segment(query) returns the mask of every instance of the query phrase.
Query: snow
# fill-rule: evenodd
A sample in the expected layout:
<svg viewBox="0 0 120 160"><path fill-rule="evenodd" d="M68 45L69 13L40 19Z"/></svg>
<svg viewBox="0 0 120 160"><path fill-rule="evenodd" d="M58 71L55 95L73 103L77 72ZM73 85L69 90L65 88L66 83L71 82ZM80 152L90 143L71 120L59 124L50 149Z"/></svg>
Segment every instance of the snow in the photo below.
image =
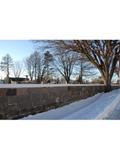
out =
<svg viewBox="0 0 120 160"><path fill-rule="evenodd" d="M49 87L62 87L77 86L104 86L104 84L0 84L0 88L34 88Z"/></svg>
<svg viewBox="0 0 120 160"><path fill-rule="evenodd" d="M110 114L116 109L120 102L120 94L118 95L117 96L114 100L113 100L111 104L106 107L104 111L100 114L98 116L96 119L104 119L108 117L109 117Z"/></svg>
<svg viewBox="0 0 120 160"><path fill-rule="evenodd" d="M118 90L114 90L108 93L100 93L92 97L90 97L86 99L75 102L68 105L66 105L60 108L55 109L45 112L34 115L31 115L27 117L22 118L24 119L33 120L37 119L40 120L40 119L45 120L61 120L59 119L66 120L71 120L88 119L103 119L107 116L116 108L120 101L120 89L116 89Z"/></svg>

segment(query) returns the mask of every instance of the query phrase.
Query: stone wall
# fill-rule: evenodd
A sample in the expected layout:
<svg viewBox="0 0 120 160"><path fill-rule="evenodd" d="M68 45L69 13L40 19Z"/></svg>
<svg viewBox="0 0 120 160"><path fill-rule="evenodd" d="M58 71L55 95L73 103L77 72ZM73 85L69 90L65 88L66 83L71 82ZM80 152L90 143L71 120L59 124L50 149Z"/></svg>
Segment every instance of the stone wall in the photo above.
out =
<svg viewBox="0 0 120 160"><path fill-rule="evenodd" d="M19 88L19 84L17 87L1 88L0 89L0 119L16 119L21 118L30 114L33 114L46 111L51 109L61 107L61 106L77 100L83 99L96 94L97 93L103 92L105 88L104 85L93 85L95 86L87 85L73 85L49 86L31 87L31 88L26 86L26 87ZM117 86L115 87L115 86L112 88L118 88Z"/></svg>

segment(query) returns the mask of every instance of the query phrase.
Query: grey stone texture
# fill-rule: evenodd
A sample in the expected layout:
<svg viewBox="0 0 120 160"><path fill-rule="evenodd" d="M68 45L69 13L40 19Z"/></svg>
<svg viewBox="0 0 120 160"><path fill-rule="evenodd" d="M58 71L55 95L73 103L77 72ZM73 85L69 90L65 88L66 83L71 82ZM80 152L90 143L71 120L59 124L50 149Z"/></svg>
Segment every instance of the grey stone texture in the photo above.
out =
<svg viewBox="0 0 120 160"><path fill-rule="evenodd" d="M96 94L104 91L105 87L103 86L93 85L95 86L86 86L88 85L82 86L73 86L75 85L71 86L51 87L29 88L0 88L0 119L18 119L31 114L34 114L47 111L51 109L61 107L66 104L68 104L75 101L87 98ZM114 86L113 89L118 88L117 86Z"/></svg>

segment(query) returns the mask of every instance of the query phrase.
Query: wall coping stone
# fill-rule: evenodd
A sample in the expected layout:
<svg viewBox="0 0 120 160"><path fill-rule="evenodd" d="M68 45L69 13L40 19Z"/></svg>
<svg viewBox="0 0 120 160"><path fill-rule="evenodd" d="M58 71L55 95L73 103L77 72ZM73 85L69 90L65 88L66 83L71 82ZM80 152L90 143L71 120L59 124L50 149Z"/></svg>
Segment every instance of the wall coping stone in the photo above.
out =
<svg viewBox="0 0 120 160"><path fill-rule="evenodd" d="M74 87L77 86L75 87L80 86L88 86L86 87L91 86L106 86L103 84L0 84L0 89L5 88L39 88L48 87L46 88L51 87L72 87L72 86ZM119 85L115 85L115 84L112 86L117 86Z"/></svg>

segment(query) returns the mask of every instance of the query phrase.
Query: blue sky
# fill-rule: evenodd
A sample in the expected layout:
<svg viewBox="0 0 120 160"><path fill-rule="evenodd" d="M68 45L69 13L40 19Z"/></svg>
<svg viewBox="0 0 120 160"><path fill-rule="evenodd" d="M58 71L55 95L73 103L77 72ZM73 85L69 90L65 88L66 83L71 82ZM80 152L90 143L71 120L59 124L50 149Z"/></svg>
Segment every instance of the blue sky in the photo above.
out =
<svg viewBox="0 0 120 160"><path fill-rule="evenodd" d="M0 59L8 53L10 54L14 61L21 61L31 54L34 51L35 47L32 41L28 40L0 40Z"/></svg>

